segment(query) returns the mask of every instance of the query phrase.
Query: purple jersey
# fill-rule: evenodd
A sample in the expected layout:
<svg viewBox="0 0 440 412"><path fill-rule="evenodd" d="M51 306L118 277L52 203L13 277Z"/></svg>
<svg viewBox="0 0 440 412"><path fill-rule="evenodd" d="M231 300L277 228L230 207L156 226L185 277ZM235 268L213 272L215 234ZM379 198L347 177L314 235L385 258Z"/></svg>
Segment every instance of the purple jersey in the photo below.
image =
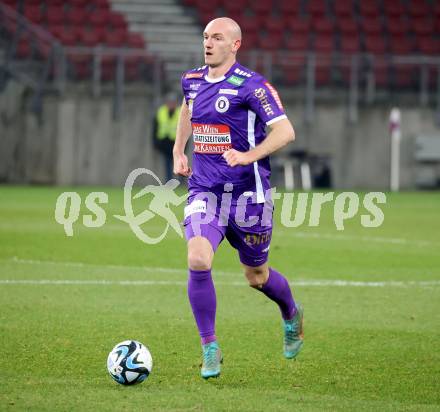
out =
<svg viewBox="0 0 440 412"><path fill-rule="evenodd" d="M266 138L265 127L286 118L282 104L276 90L260 74L253 72L236 62L225 75L216 79L208 78L208 67L206 66L186 72L182 78L182 87L185 99L190 111L193 132L194 148L192 167L194 172L189 180L189 192L210 191L219 194L223 193L225 183L232 183L234 186L232 194L235 201L241 195L252 196L255 202L263 204L265 191L270 188L270 165L268 156L247 166L230 167L221 155L232 148L242 152L249 150L262 142Z"/></svg>

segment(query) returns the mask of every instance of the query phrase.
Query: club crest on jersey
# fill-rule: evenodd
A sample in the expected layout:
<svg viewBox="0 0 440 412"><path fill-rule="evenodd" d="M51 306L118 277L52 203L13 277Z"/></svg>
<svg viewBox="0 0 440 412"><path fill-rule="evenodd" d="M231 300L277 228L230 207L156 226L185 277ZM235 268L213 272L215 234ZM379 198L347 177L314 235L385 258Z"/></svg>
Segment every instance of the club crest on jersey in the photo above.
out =
<svg viewBox="0 0 440 412"><path fill-rule="evenodd" d="M230 103L226 96L219 96L215 103L215 107L218 113L224 113L229 109Z"/></svg>

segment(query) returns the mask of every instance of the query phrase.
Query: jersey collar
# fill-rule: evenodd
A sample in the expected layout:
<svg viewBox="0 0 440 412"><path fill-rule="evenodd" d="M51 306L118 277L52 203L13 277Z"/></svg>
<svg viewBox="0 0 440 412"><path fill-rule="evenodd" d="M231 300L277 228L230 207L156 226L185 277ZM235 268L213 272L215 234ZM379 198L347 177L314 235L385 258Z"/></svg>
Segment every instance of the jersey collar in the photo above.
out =
<svg viewBox="0 0 440 412"><path fill-rule="evenodd" d="M231 67L226 74L220 77L216 78L209 78L207 73L206 75L205 74L204 79L209 83L217 83L222 81L226 79L233 71L238 66L238 62L235 62ZM209 68L207 72L208 74L209 70Z"/></svg>

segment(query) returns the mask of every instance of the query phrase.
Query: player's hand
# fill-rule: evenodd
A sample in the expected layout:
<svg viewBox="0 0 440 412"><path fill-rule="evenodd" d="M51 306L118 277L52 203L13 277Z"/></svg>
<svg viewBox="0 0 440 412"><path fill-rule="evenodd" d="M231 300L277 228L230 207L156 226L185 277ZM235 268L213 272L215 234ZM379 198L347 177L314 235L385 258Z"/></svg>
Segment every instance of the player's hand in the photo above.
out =
<svg viewBox="0 0 440 412"><path fill-rule="evenodd" d="M188 177L190 176L192 172L190 167L188 165L188 159L186 155L184 154L174 154L173 159L174 161L174 165L173 170L174 174L183 176Z"/></svg>
<svg viewBox="0 0 440 412"><path fill-rule="evenodd" d="M224 155L223 156L229 166L234 167L240 165L247 165L253 162L250 158L249 152L240 152L234 149L231 149L222 154Z"/></svg>

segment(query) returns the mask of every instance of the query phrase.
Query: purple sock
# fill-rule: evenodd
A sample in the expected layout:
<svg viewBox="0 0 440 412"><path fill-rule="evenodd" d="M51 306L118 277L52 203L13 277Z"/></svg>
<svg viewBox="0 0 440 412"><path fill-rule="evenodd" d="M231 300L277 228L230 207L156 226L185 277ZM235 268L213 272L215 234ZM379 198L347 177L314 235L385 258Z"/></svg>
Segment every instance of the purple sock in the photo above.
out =
<svg viewBox="0 0 440 412"><path fill-rule="evenodd" d="M269 298L277 303L280 309L283 319L286 320L292 319L296 313L296 307L291 291L290 287L286 278L278 272L271 268L269 268L269 276L267 281L262 288L257 289L264 293Z"/></svg>
<svg viewBox="0 0 440 412"><path fill-rule="evenodd" d="M190 270L189 269L188 292L188 296L201 338L203 344L205 344L216 340L215 331L216 301L216 294L211 274L211 270L202 271Z"/></svg>

